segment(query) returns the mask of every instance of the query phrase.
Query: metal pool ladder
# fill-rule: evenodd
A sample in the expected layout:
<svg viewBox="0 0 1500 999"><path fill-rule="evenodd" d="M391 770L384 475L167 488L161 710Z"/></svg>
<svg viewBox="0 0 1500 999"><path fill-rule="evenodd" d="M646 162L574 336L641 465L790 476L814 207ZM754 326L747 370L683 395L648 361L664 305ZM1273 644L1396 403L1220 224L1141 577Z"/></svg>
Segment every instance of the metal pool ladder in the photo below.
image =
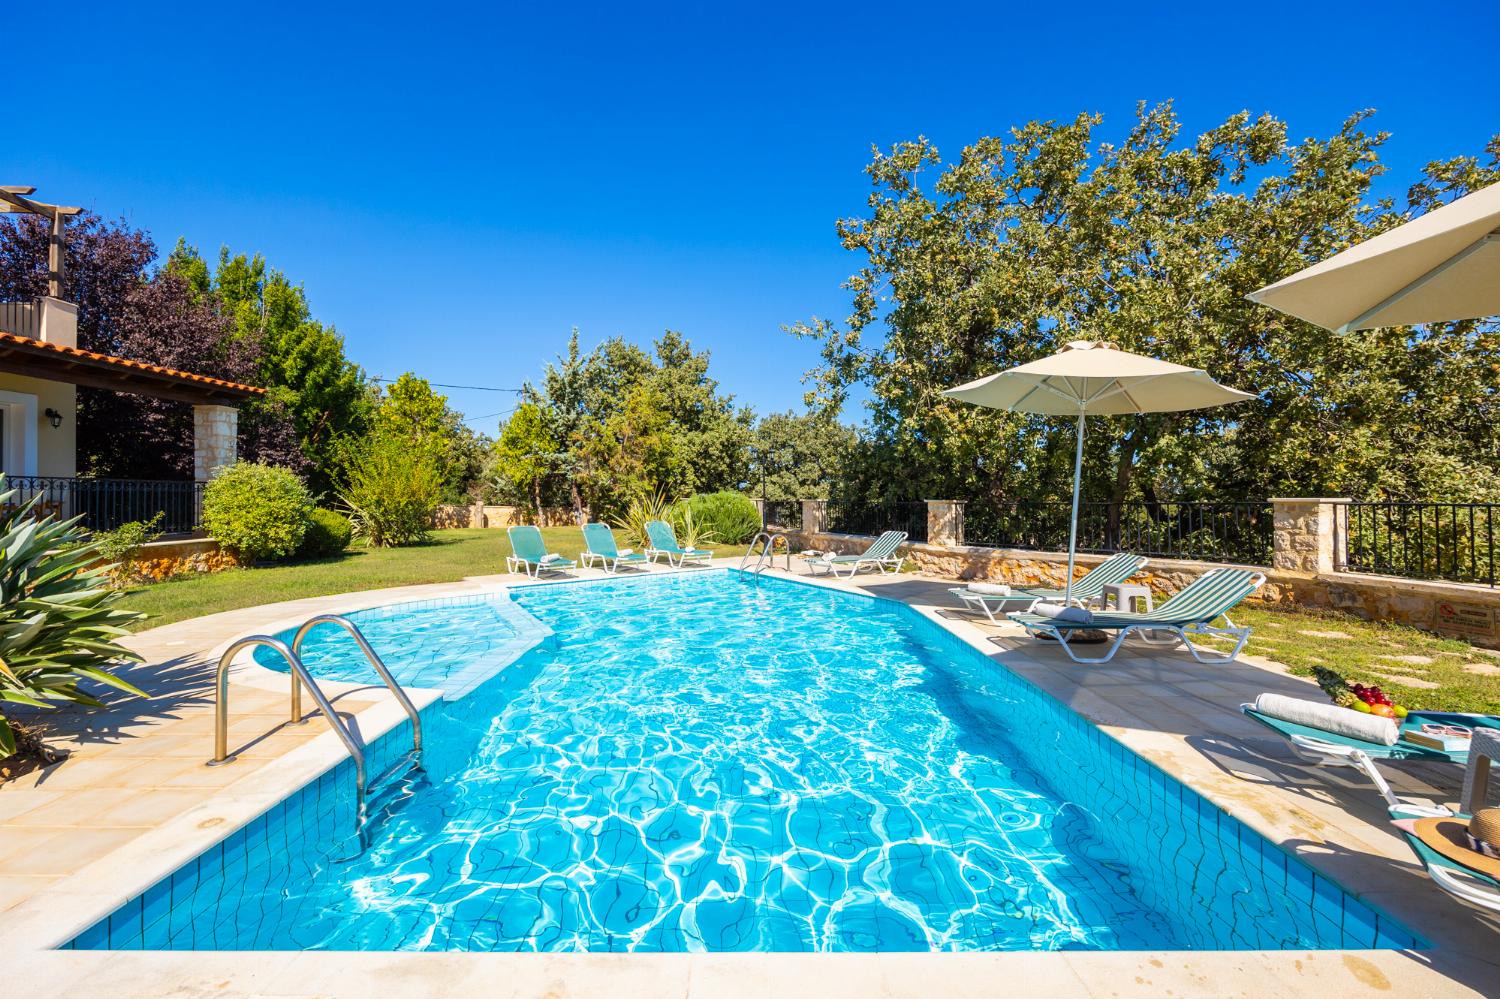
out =
<svg viewBox="0 0 1500 999"><path fill-rule="evenodd" d="M291 689L291 722L297 725L305 721L302 714L301 687L306 687L331 728L344 746L355 766L359 825L363 827L366 811L365 804L368 787L365 756L362 749L302 662L300 651L308 633L321 624L334 624L346 629L411 720L413 739L412 758L420 762L422 750L422 731L419 713L409 698L355 624L342 615L324 614L308 619L298 628L290 647L282 640L267 635L253 635L238 640L228 647L220 657L216 671L215 743L214 756L206 765L217 766L233 761L227 750L228 706L228 674L230 665L237 654L247 648L261 646L272 649L286 661L290 669Z"/></svg>
<svg viewBox="0 0 1500 999"><path fill-rule="evenodd" d="M790 545L784 535L773 535L763 530L753 538L738 567L758 575L767 568L774 568L774 560L778 541L785 559L785 569L791 571L790 561L791 557ZM762 544L760 551L756 551L757 544Z"/></svg>

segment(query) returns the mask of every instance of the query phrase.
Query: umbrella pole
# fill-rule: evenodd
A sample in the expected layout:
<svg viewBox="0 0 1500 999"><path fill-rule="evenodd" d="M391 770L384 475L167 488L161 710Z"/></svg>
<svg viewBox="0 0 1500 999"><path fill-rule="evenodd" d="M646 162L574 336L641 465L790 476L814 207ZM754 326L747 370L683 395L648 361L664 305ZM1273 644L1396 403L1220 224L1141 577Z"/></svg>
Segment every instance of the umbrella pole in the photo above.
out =
<svg viewBox="0 0 1500 999"><path fill-rule="evenodd" d="M1071 593L1073 586L1079 511L1081 474L1085 428L1085 413L1081 407L1077 424L1077 435L1072 502L1072 509L1064 606L1071 606Z"/></svg>

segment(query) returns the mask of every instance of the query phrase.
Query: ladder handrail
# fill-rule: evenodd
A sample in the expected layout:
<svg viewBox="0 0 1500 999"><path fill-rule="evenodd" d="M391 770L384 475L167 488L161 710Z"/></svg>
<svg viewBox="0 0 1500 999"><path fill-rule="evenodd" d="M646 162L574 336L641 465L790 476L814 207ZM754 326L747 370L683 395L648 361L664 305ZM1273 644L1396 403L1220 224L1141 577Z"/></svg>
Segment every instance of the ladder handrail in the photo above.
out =
<svg viewBox="0 0 1500 999"><path fill-rule="evenodd" d="M756 554L754 546L764 538L765 544L749 571L757 575L767 568L774 568L775 545L779 542L784 546L787 572L791 571L790 562L791 552L789 542L784 535L779 534L773 535L763 530L755 535L740 562L739 569L744 570L747 562Z"/></svg>
<svg viewBox="0 0 1500 999"><path fill-rule="evenodd" d="M334 614L322 614L305 621L295 634L291 647L294 654L300 659L302 644L310 631L320 624L335 624L340 626L353 638L410 719L413 731L413 749L419 758L423 748L423 740L420 714L379 656L356 625L345 616Z"/></svg>
<svg viewBox="0 0 1500 999"><path fill-rule="evenodd" d="M366 786L366 766L363 752L294 651L279 639L263 635L252 635L240 639L231 644L220 657L216 671L215 756L207 765L216 766L233 761L227 750L229 668L234 658L240 651L253 646L262 646L272 649L285 659L291 671L293 714L293 722L301 722L299 683L304 684L336 735L344 745L355 765L357 786L359 820L363 823Z"/></svg>

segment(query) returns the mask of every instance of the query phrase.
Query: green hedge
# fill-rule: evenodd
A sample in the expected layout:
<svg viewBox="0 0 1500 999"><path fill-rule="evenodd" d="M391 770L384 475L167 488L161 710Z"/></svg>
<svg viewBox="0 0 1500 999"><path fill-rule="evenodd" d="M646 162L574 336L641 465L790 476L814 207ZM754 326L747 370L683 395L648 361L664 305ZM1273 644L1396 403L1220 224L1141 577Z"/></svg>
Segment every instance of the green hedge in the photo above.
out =
<svg viewBox="0 0 1500 999"><path fill-rule="evenodd" d="M349 546L354 528L348 518L334 511L316 508L311 514L306 533L297 551L297 557L301 559L313 559L330 558L340 554Z"/></svg>
<svg viewBox="0 0 1500 999"><path fill-rule="evenodd" d="M724 544L739 544L747 542L761 529L761 519L753 500L740 493L728 491L697 494L677 504L677 511L688 510L699 529L710 533L712 540Z"/></svg>

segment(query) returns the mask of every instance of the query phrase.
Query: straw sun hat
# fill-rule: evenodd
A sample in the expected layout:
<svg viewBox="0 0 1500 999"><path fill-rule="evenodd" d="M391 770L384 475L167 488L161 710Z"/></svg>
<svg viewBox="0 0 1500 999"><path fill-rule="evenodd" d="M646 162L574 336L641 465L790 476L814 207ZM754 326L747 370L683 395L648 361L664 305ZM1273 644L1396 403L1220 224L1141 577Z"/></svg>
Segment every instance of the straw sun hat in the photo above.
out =
<svg viewBox="0 0 1500 999"><path fill-rule="evenodd" d="M1413 834L1434 851L1448 859L1492 878L1500 879L1500 808L1487 808L1476 812L1469 821L1451 817L1419 819L1412 828Z"/></svg>

